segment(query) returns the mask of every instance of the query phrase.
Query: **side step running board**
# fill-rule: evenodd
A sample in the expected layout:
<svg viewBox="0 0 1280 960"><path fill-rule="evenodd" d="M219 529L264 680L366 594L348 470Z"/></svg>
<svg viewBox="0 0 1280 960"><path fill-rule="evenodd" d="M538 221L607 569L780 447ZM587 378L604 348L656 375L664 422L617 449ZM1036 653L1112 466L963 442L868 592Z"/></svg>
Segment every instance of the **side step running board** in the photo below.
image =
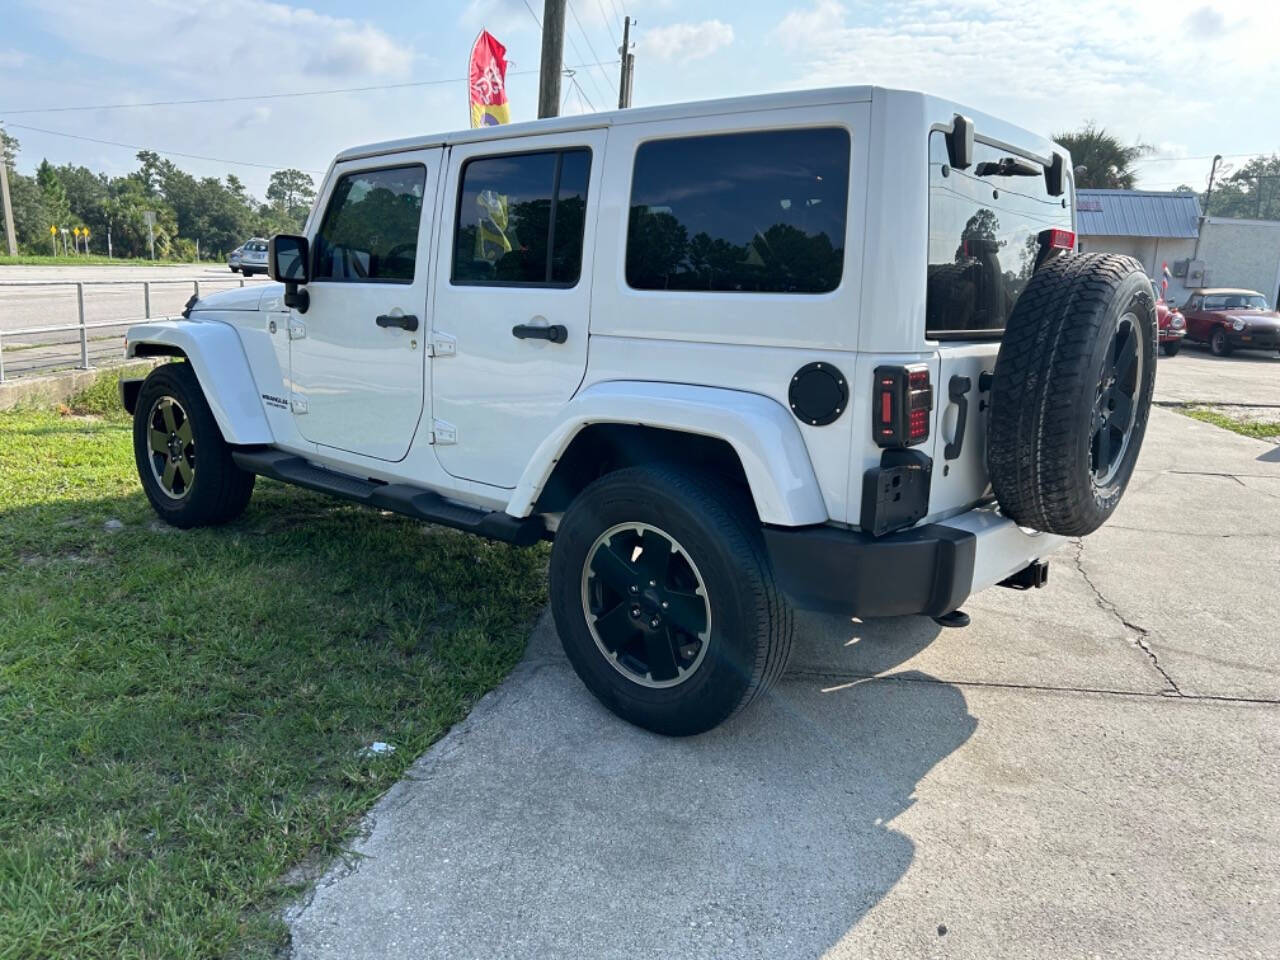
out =
<svg viewBox="0 0 1280 960"><path fill-rule="evenodd" d="M422 520L522 546L532 545L544 536L545 526L542 517L517 518L501 511L487 511L452 502L433 492L405 484L385 484L350 476L316 466L295 455L269 448L233 450L232 458L240 468L255 474Z"/></svg>

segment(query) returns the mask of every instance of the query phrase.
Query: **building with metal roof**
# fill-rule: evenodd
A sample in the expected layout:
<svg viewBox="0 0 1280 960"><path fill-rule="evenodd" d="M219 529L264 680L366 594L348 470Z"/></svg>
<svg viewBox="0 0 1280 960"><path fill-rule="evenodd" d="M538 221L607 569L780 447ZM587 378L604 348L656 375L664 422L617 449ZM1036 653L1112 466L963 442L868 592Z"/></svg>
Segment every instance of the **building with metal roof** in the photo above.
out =
<svg viewBox="0 0 1280 960"><path fill-rule="evenodd" d="M1162 277L1162 267L1167 264L1172 272L1195 256L1201 213L1198 198L1195 193L1130 190L1080 189L1076 195L1078 248L1082 251L1120 253L1138 258L1149 276L1158 280ZM1180 276L1172 285L1178 289L1182 286Z"/></svg>
<svg viewBox="0 0 1280 960"><path fill-rule="evenodd" d="M1130 190L1081 189L1077 191L1077 232L1080 236L1167 239L1194 239L1198 233L1201 212L1197 194L1189 192L1165 192Z"/></svg>

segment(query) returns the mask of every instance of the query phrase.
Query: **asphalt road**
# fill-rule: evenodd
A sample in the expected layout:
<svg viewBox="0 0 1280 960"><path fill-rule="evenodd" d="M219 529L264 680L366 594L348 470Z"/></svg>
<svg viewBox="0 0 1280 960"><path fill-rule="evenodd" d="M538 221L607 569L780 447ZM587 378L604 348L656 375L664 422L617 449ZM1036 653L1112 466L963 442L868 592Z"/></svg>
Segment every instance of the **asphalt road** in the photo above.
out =
<svg viewBox="0 0 1280 960"><path fill-rule="evenodd" d="M1280 569L1280 449L1157 408L1133 483L1111 524L1053 557L1049 587L1026 594L995 588L970 599L971 627L944 631L922 618L862 622L805 616L791 668L775 693L709 735L680 741L656 737L617 721L586 692L561 654L548 617L537 626L522 664L378 803L349 859L330 868L311 897L288 912L297 960L420 957L681 957L1237 958L1274 956L1280 925L1280 635L1276 622Z"/></svg>
<svg viewBox="0 0 1280 960"><path fill-rule="evenodd" d="M194 264L152 267L144 266L0 266L0 334L3 338L5 377L15 377L78 364L80 359L79 335L75 331L52 334L4 336L6 331L79 323L77 288L66 285L34 286L6 286L6 281L84 282L85 322L127 320L121 327L90 330L90 363L117 359L121 353L125 326L146 315L143 283L100 283L96 281L151 281L151 315L178 315L195 288L189 281L199 279L202 293L238 286L242 279L224 265ZM261 277L247 282L264 282Z"/></svg>

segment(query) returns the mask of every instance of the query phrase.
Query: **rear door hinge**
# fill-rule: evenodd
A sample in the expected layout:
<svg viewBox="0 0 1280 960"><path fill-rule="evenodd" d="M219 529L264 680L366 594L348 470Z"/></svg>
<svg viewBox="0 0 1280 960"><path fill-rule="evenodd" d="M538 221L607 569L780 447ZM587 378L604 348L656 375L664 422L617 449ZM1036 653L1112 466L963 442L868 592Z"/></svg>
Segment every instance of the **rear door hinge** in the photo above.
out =
<svg viewBox="0 0 1280 960"><path fill-rule="evenodd" d="M295 393L291 394L290 403L291 411L296 415L302 415L308 413L308 402L305 396L300 394Z"/></svg>
<svg viewBox="0 0 1280 960"><path fill-rule="evenodd" d="M432 423L431 439L430 442L436 445L448 445L455 444L457 438L456 427L452 424L442 420L434 419Z"/></svg>
<svg viewBox="0 0 1280 960"><path fill-rule="evenodd" d="M456 339L448 334L436 332L431 335L428 345L428 357L447 357L456 355Z"/></svg>
<svg viewBox="0 0 1280 960"><path fill-rule="evenodd" d="M289 320L288 334L290 340L299 340L306 338L306 327L304 322L296 319Z"/></svg>

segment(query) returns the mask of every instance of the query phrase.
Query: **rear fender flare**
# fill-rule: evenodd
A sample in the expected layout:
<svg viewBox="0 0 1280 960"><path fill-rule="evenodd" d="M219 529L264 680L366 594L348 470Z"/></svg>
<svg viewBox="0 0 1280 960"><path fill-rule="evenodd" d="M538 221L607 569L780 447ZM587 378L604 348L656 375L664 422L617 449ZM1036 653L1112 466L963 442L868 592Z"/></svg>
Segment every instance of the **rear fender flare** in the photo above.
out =
<svg viewBox="0 0 1280 960"><path fill-rule="evenodd" d="M567 404L559 421L533 454L513 492L506 512L518 517L527 516L559 460L579 431L592 424L615 423L653 427L719 438L729 443L739 458L762 523L795 526L827 522L829 516L803 439L792 414L776 401L763 395L730 389L640 381L609 381L589 386Z"/></svg>
<svg viewBox="0 0 1280 960"><path fill-rule="evenodd" d="M184 357L191 365L226 442L233 445L269 444L274 441L251 370L237 331L231 325L215 320L192 319L158 321L133 326L128 330L126 353L128 357L173 355Z"/></svg>

